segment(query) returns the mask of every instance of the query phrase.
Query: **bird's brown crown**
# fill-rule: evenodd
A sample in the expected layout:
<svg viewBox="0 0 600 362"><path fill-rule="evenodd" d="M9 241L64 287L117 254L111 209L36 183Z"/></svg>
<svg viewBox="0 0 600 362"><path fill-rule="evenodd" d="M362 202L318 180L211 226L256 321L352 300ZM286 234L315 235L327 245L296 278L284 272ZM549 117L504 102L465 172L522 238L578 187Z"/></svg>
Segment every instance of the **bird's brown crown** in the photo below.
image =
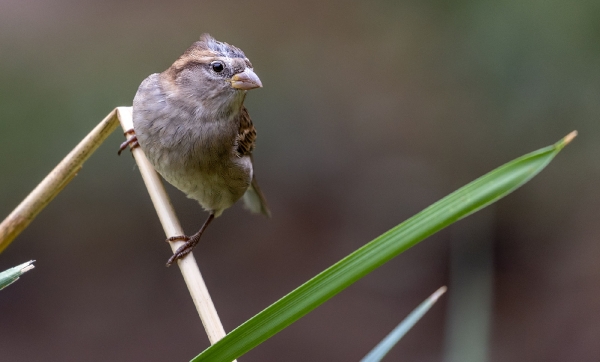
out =
<svg viewBox="0 0 600 362"><path fill-rule="evenodd" d="M200 64L207 64L220 57L229 58L238 58L245 59L248 66L251 66L244 53L241 49L227 43L218 41L208 34L205 33L200 36L200 40L193 43L173 64L167 71L173 76L176 76L180 71L188 67Z"/></svg>

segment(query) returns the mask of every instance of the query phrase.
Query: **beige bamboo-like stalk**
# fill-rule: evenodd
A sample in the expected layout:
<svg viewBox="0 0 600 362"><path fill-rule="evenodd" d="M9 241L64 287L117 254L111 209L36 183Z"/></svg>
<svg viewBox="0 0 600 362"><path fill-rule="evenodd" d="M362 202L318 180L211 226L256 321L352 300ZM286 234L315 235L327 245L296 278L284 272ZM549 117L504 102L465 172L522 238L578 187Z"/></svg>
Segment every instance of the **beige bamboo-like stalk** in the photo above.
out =
<svg viewBox="0 0 600 362"><path fill-rule="evenodd" d="M177 261L194 303L199 314L211 344L215 343L225 336L225 332L205 284L193 254L189 252L187 256ZM170 201L166 193L160 178L146 157L142 149L138 147L131 150L136 161L166 235L168 237L176 236L184 234ZM133 130L132 107L117 107L118 116L124 131ZM183 245L183 241L170 242L173 252ZM128 134L128 139L134 135Z"/></svg>
<svg viewBox="0 0 600 362"><path fill-rule="evenodd" d="M99 146L118 126L120 122L125 131L133 128L131 107L118 107L107 115L38 185L0 224L0 251L1 253L32 221L42 209L49 204L56 195L74 178L84 163ZM213 344L225 336L225 332L192 253L177 262L178 263L195 305L207 333L209 340ZM181 227L159 177L141 149L135 148L133 153L158 215L167 236L184 235ZM178 241L170 243L174 252L183 242Z"/></svg>
<svg viewBox="0 0 600 362"><path fill-rule="evenodd" d="M108 115L69 153L7 217L0 225L0 253L30 224L37 215L76 175L81 168L83 164L98 147L119 125L115 109Z"/></svg>

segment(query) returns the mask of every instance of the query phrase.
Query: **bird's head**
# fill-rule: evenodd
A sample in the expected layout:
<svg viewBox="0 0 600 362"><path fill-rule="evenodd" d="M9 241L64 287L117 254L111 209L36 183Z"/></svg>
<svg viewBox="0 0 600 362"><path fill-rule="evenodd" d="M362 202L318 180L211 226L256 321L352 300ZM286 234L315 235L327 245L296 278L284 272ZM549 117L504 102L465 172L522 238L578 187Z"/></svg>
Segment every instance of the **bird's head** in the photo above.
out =
<svg viewBox="0 0 600 362"><path fill-rule="evenodd" d="M206 107L214 107L214 109L231 106L241 105L247 90L262 87L262 83L254 71L252 65L241 49L234 46L216 40L207 34L203 34L175 63L163 73L171 85L175 87L176 92L202 104Z"/></svg>

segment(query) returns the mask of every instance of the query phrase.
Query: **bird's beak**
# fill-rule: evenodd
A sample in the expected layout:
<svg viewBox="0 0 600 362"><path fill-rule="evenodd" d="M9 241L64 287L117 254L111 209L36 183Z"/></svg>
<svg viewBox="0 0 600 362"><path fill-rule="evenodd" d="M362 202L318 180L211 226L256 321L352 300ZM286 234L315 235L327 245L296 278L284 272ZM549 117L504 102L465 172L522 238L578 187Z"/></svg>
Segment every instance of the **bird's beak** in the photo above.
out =
<svg viewBox="0 0 600 362"><path fill-rule="evenodd" d="M256 88L262 87L262 83L258 77L251 68L246 68L243 72L235 74L231 79L231 86L236 89L244 90L248 90Z"/></svg>

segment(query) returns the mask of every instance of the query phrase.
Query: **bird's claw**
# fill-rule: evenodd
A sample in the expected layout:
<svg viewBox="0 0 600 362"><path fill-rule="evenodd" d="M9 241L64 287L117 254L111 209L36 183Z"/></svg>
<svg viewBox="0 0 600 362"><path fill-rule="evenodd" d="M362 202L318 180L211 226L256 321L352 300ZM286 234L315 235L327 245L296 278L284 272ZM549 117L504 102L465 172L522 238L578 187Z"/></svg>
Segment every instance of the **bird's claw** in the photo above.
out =
<svg viewBox="0 0 600 362"><path fill-rule="evenodd" d="M128 144L132 150L133 149L140 146L137 140L137 136L135 134L134 129L130 129L125 132L124 133L125 136L132 134L133 136L121 144L119 149L118 151L118 155L119 155L127 148Z"/></svg>
<svg viewBox="0 0 600 362"><path fill-rule="evenodd" d="M196 244L197 243L192 243L188 240L185 244L178 248L175 252L168 260L166 264L167 267L171 266L174 263L178 260L183 258L184 257L192 251Z"/></svg>
<svg viewBox="0 0 600 362"><path fill-rule="evenodd" d="M178 241L189 241L190 239L191 238L185 235L179 235L177 236L173 236L166 239L167 242Z"/></svg>
<svg viewBox="0 0 600 362"><path fill-rule="evenodd" d="M198 232L190 237L184 235L178 236L168 237L167 241L183 240L184 244L180 246L168 260L166 265L169 266L190 253L199 242L201 237L203 233L206 228L214 218L214 212L211 212L208 218Z"/></svg>
<svg viewBox="0 0 600 362"><path fill-rule="evenodd" d="M178 236L173 236L166 239L166 242L180 241L184 241L185 243L175 251L173 255L167 260L166 266L170 266L178 260L182 258L191 252L195 245L195 243L190 243L190 237L183 235L176 235Z"/></svg>

